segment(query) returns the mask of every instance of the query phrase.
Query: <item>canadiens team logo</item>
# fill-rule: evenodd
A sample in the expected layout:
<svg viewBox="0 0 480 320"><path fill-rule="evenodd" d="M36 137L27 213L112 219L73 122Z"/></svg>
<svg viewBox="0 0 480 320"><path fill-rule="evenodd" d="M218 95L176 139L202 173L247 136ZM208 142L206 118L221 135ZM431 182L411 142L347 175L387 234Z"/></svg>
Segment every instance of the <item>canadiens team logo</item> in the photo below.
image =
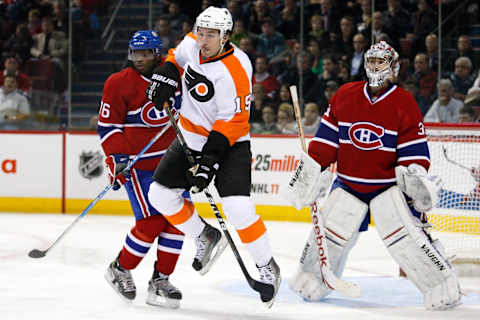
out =
<svg viewBox="0 0 480 320"><path fill-rule="evenodd" d="M192 97L196 100L200 102L206 102L212 98L214 94L214 88L213 83L209 80L203 75L193 70L189 65L186 70L185 75L185 81L188 91Z"/></svg>
<svg viewBox="0 0 480 320"><path fill-rule="evenodd" d="M382 127L369 122L359 122L352 124L348 131L348 135L354 146L362 150L373 150L381 148L383 144L381 140L386 130Z"/></svg>
<svg viewBox="0 0 480 320"><path fill-rule="evenodd" d="M95 178L99 176L103 173L103 156L99 150L95 152L91 151L87 152L83 151L80 155L79 164L79 171L82 177L89 179Z"/></svg>
<svg viewBox="0 0 480 320"><path fill-rule="evenodd" d="M169 122L169 118L164 110L159 111L151 101L148 101L141 109L140 115L142 121L149 126L154 127L163 126ZM171 108L173 116L175 116L177 112L175 108ZM175 103L174 97L170 98L172 105Z"/></svg>

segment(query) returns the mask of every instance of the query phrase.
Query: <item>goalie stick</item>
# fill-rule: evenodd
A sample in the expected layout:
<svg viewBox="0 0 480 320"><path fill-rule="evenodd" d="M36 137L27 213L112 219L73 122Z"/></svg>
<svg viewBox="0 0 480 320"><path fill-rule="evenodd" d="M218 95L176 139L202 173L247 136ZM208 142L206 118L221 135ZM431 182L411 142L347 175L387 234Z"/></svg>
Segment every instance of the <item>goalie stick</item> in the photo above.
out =
<svg viewBox="0 0 480 320"><path fill-rule="evenodd" d="M470 171L468 172L472 172L472 168L470 168L458 162L453 160L448 156L446 147L444 146L442 146L443 154L446 160L451 163L461 168Z"/></svg>
<svg viewBox="0 0 480 320"><path fill-rule="evenodd" d="M361 289L357 284L339 279L332 270L329 261L328 254L328 250L325 239L325 228L323 224L323 219L318 215L319 207L318 201L315 201L310 208L315 235L315 241L319 258L320 272L321 272L324 284L329 288L350 297L359 297L361 294ZM302 150L307 153L307 150L303 128L296 86L290 86L290 91L292 98L298 129Z"/></svg>
<svg viewBox="0 0 480 320"><path fill-rule="evenodd" d="M274 293L274 289L273 285L260 282L252 278L248 272L235 244L229 232L225 222L207 186L203 191L211 207L228 242L244 275L250 287L264 296L270 297L272 300ZM165 103L165 109L172 125L176 132L180 144L186 155L189 162L193 167L195 161L190 149L189 149L183 136L171 112L169 104Z"/></svg>
<svg viewBox="0 0 480 320"><path fill-rule="evenodd" d="M80 220L82 218L95 206L98 201L102 199L105 195L113 186L113 184L108 184L103 191L99 193L95 199L90 202L90 203L84 210L62 233L53 243L51 246L44 250L34 249L29 252L28 256L32 258L40 258L45 257L47 253L55 247L60 241ZM161 131L157 133L143 149L137 154L119 174L125 173L130 170L133 166L148 149L167 131L171 124L167 124Z"/></svg>

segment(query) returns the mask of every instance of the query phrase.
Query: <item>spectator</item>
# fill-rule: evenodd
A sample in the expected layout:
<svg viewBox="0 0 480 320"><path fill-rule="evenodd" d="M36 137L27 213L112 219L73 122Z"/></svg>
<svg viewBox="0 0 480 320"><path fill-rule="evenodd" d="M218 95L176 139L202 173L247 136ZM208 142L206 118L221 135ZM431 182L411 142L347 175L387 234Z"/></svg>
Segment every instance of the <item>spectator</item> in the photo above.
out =
<svg viewBox="0 0 480 320"><path fill-rule="evenodd" d="M459 118L459 112L464 105L462 101L457 99L453 97L453 93L454 93L452 84L449 79L441 79L438 83L437 89L439 97L432 105L426 114L424 118L424 122L430 122L453 123L458 122Z"/></svg>
<svg viewBox="0 0 480 320"><path fill-rule="evenodd" d="M323 59L321 53L320 45L318 41L314 38L310 38L307 48L307 50L312 56L312 72L316 75L320 75L323 71Z"/></svg>
<svg viewBox="0 0 480 320"><path fill-rule="evenodd" d="M94 115L90 118L89 123L89 131L94 131L96 132L98 128L98 115Z"/></svg>
<svg viewBox="0 0 480 320"><path fill-rule="evenodd" d="M266 56L270 60L274 58L279 55L287 49L284 36L280 32L275 31L272 19L268 18L263 20L262 27L262 33L259 35L257 45L257 53Z"/></svg>
<svg viewBox="0 0 480 320"><path fill-rule="evenodd" d="M337 81L337 74L338 70L337 66L337 62L333 55L327 54L326 53L323 57L323 72L319 77L321 87L324 88L326 87L326 83L330 80L334 80Z"/></svg>
<svg viewBox="0 0 480 320"><path fill-rule="evenodd" d="M249 34L246 29L243 20L235 20L234 28L230 39L235 45L239 46L240 42L240 40L244 38L249 36Z"/></svg>
<svg viewBox="0 0 480 320"><path fill-rule="evenodd" d="M40 11L37 9L31 9L28 13L28 19L27 26L30 33L32 37L38 34L42 31L42 25L41 27L42 22L40 14Z"/></svg>
<svg viewBox="0 0 480 320"><path fill-rule="evenodd" d="M305 107L304 113L304 117L302 120L303 125L304 133L308 135L314 135L316 132L320 124L321 118L319 110L319 106L315 103L307 103Z"/></svg>
<svg viewBox="0 0 480 320"><path fill-rule="evenodd" d="M304 102L318 102L321 97L321 88L320 83L317 76L312 72L312 55L307 52L301 52L298 57L297 62L297 67L289 69L284 82L290 85L294 85L299 86L300 72L303 76L303 89L301 92L302 101L300 101L300 105L303 105Z"/></svg>
<svg viewBox="0 0 480 320"><path fill-rule="evenodd" d="M162 56L165 56L170 48L175 48L175 43L176 39L179 34L176 32L170 29L170 25L168 17L164 16L160 16L157 20L155 24L155 31L157 32L158 36L162 42L162 47L161 51Z"/></svg>
<svg viewBox="0 0 480 320"><path fill-rule="evenodd" d="M246 20L244 11L239 0L228 0L227 3L227 8L231 14L233 19L235 22L234 29L240 20L242 24L244 29L246 29L245 26ZM232 41L232 37L230 40Z"/></svg>
<svg viewBox="0 0 480 320"><path fill-rule="evenodd" d="M373 42L378 42L378 37L381 33L385 33L389 38L393 40L391 43L392 47L398 48L399 46L398 38L393 30L391 30L384 25L383 16L380 11L375 11L373 14L373 19L371 24L366 29L361 32L368 40L372 41L372 26L373 28Z"/></svg>
<svg viewBox="0 0 480 320"><path fill-rule="evenodd" d="M324 29L326 31L330 33L338 31L337 29L336 31L337 26L335 25L338 23L339 17L333 5L332 0L321 0L320 5L320 11L323 17Z"/></svg>
<svg viewBox="0 0 480 320"><path fill-rule="evenodd" d="M262 56L257 56L255 63L255 72L252 78L252 84L261 83L265 90L267 96L273 99L278 88L279 90L280 84L276 78L268 72L268 66L266 57Z"/></svg>
<svg viewBox="0 0 480 320"><path fill-rule="evenodd" d="M30 95L31 82L29 76L19 71L19 67L18 60L14 57L8 57L5 59L4 66L5 68L1 74L0 72L0 86L3 86L5 77L7 75L12 75L16 77L17 83L17 88L22 91L25 95Z"/></svg>
<svg viewBox="0 0 480 320"><path fill-rule="evenodd" d="M465 99L465 103L467 103L470 101L472 101L480 98L480 72L478 72L477 77L474 82L472 86L468 89L467 96Z"/></svg>
<svg viewBox="0 0 480 320"><path fill-rule="evenodd" d="M333 45L333 51L340 55L344 55L351 56L354 50L353 45L353 37L355 34L354 22L352 17L346 16L340 20L340 34L338 35L334 32L330 32L330 40Z"/></svg>
<svg viewBox="0 0 480 320"><path fill-rule="evenodd" d="M476 122L476 117L475 112L473 108L467 105L464 105L463 108L460 109L458 118L458 122L461 123L472 123Z"/></svg>
<svg viewBox="0 0 480 320"><path fill-rule="evenodd" d="M291 103L292 101L290 92L288 84L281 84L278 96L279 104L284 103Z"/></svg>
<svg viewBox="0 0 480 320"><path fill-rule="evenodd" d="M428 0L419 0L417 4L417 11L413 15L413 35L409 36L413 38L413 47L412 51L416 53L425 51L425 40L426 36L432 32L436 26L435 14L429 5Z"/></svg>
<svg viewBox="0 0 480 320"><path fill-rule="evenodd" d="M360 0L361 22L357 23L357 30L365 35L367 39L370 39L370 35L366 35L367 29L370 27L371 23L371 0ZM371 30L370 33L371 35Z"/></svg>
<svg viewBox="0 0 480 320"><path fill-rule="evenodd" d="M273 101L266 95L264 86L260 83L256 83L252 88L253 101L250 106L250 122L260 122L262 118L262 109L266 104L273 105Z"/></svg>
<svg viewBox="0 0 480 320"><path fill-rule="evenodd" d="M460 57L468 57L472 63L473 66L478 67L480 62L477 57L478 55L473 51L471 38L467 35L459 35L457 42L457 49L454 54L448 60L447 65L448 71L453 71L455 67L455 61Z"/></svg>
<svg viewBox="0 0 480 320"><path fill-rule="evenodd" d="M293 106L287 103L283 103L279 105L279 108L277 112L277 127L283 135L284 134L293 134L297 133L296 125L294 119Z"/></svg>
<svg viewBox="0 0 480 320"><path fill-rule="evenodd" d="M273 106L269 105L265 105L262 110L262 121L258 122L252 123L252 127L251 131L255 134L280 134L281 132L277 126L275 112Z"/></svg>
<svg viewBox="0 0 480 320"><path fill-rule="evenodd" d="M250 13L249 17L248 28L249 32L256 34L259 34L263 32L263 22L267 19L271 21L270 10L265 0L255 0L253 9ZM272 21L272 30L274 27Z"/></svg>
<svg viewBox="0 0 480 320"><path fill-rule="evenodd" d="M384 13L384 17L385 25L388 29L396 31L396 33L398 36L403 38L409 32L411 32L410 14L406 10L402 8L401 4L401 0L387 0L387 4L388 8Z"/></svg>
<svg viewBox="0 0 480 320"><path fill-rule="evenodd" d="M17 56L24 62L31 58L30 50L33 44L33 40L28 29L26 25L22 23L17 25L14 35L13 33L5 44L3 51L4 51L5 55L10 55Z"/></svg>
<svg viewBox="0 0 480 320"><path fill-rule="evenodd" d="M278 19L279 21L276 27L276 30L283 34L286 39L290 39L297 38L299 33L299 25L298 21L300 21L299 11L294 0L285 0L284 2L285 4Z"/></svg>
<svg viewBox="0 0 480 320"><path fill-rule="evenodd" d="M55 31L53 28L53 22L51 17L44 17L42 21L42 32L34 36L34 43L31 49L31 53L33 57L40 59L49 59L57 63L61 66L63 66L64 58L67 51L67 43L65 33L61 31Z"/></svg>
<svg viewBox="0 0 480 320"><path fill-rule="evenodd" d="M252 64L253 65L254 65L256 60L257 54L253 44L253 40L251 37L247 36L248 37L244 37L240 40L239 47L242 51L246 53L250 60Z"/></svg>
<svg viewBox="0 0 480 320"><path fill-rule="evenodd" d="M425 44L426 50L425 52L428 58L428 65L431 69L436 71L438 67L438 39L436 35L434 34L429 34L425 39Z"/></svg>
<svg viewBox="0 0 480 320"><path fill-rule="evenodd" d="M455 68L453 73L450 73L449 78L452 82L454 90L454 97L460 100L464 101L468 92L469 88L471 88L474 82L473 78L471 74L472 70L472 63L468 57L459 57L455 62Z"/></svg>
<svg viewBox="0 0 480 320"><path fill-rule="evenodd" d="M185 19L182 24L182 28L181 33L176 39L183 39L184 36L193 31L193 24L191 20L189 19ZM176 40L175 43L176 43L175 48L177 44L178 46L179 41Z"/></svg>
<svg viewBox="0 0 480 320"><path fill-rule="evenodd" d="M53 20L54 28L55 30L65 32L63 33L68 34L68 11L65 10L65 4L61 1L57 1L54 3L53 10Z"/></svg>
<svg viewBox="0 0 480 320"><path fill-rule="evenodd" d="M329 34L325 30L323 21L324 19L320 14L316 13L311 16L310 21L310 31L308 34L308 38L313 39L315 39L319 44L321 49L322 48L328 48L330 43Z"/></svg>
<svg viewBox="0 0 480 320"><path fill-rule="evenodd" d="M320 107L320 111L319 109L320 114L322 114L327 110L329 103L330 100L336 92L338 90L339 86L338 82L334 80L330 80L326 82L325 87L323 91L323 96L319 105Z"/></svg>
<svg viewBox="0 0 480 320"><path fill-rule="evenodd" d="M416 55L414 62L414 73L408 78L417 84L418 90L418 95L421 99L425 99L426 104L430 105L432 101L432 98L435 92L435 84L437 80L437 73L430 68L428 64L428 59L427 55L423 53L420 53Z"/></svg>
<svg viewBox="0 0 480 320"><path fill-rule="evenodd" d="M425 116L426 112L427 112L431 105L431 101L430 97L423 97L418 94L418 88L416 83L411 79L407 79L402 85L403 88L412 94L412 95L415 99L423 116Z"/></svg>
<svg viewBox="0 0 480 320"><path fill-rule="evenodd" d="M9 74L5 76L3 88L0 89L0 123L3 123L3 129L14 129L30 115L30 106L26 97L17 91L17 80L15 76Z"/></svg>
<svg viewBox="0 0 480 320"><path fill-rule="evenodd" d="M173 1L171 1L168 6L168 13L167 17L168 17L170 23L169 25L171 30L175 32L180 33L182 30L182 25L185 20L188 20L188 17L184 14L182 12L180 6L177 2Z"/></svg>
<svg viewBox="0 0 480 320"><path fill-rule="evenodd" d="M366 75L364 67L364 55L368 46L367 41L364 35L358 32L353 38L353 45L354 51L350 59L350 76L353 81L366 80Z"/></svg>

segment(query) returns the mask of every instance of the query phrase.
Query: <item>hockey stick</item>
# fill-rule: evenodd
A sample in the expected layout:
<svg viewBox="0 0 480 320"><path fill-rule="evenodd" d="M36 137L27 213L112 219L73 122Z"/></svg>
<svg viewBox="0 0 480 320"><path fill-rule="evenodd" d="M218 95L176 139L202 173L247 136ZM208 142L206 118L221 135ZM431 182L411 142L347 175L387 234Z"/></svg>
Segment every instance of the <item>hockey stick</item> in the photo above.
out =
<svg viewBox="0 0 480 320"><path fill-rule="evenodd" d="M263 296L269 297L271 299L274 294L274 287L269 284L263 283L252 278L248 272L233 240L228 230L225 222L207 186L203 191L215 215L226 238L249 285L252 289L258 292ZM171 113L170 106L166 103L165 108L171 123L176 132L180 144L185 153L188 160L191 166L195 165L195 161L191 150L187 146L186 142L175 119Z"/></svg>
<svg viewBox="0 0 480 320"><path fill-rule="evenodd" d="M472 172L472 168L466 167L468 166L463 165L460 163L451 159L447 154L447 150L445 146L442 146L443 154L446 160L451 163L457 166L470 172L470 173Z"/></svg>
<svg viewBox="0 0 480 320"><path fill-rule="evenodd" d="M32 258L40 258L45 257L45 255L57 245L60 241L80 220L82 218L95 206L98 201L102 199L105 195L113 186L113 184L108 184L103 191L99 193L95 199L90 202L90 203L84 210L62 233L53 243L52 245L45 250L34 249L29 252L28 256ZM154 143L169 129L170 125L171 124L167 124L164 128L153 137L150 141L133 159L129 161L128 165L118 174L121 174L129 171L133 166Z"/></svg>
<svg viewBox="0 0 480 320"><path fill-rule="evenodd" d="M332 270L329 262L328 253L328 249L326 245L325 230L322 218L318 215L319 207L318 201L315 201L310 208L315 235L315 241L320 262L319 264L324 284L330 289L337 291L347 296L358 298L361 294L361 289L357 284L339 279ZM290 86L290 91L292 98L301 144L302 150L307 153L307 150L303 128L296 86Z"/></svg>

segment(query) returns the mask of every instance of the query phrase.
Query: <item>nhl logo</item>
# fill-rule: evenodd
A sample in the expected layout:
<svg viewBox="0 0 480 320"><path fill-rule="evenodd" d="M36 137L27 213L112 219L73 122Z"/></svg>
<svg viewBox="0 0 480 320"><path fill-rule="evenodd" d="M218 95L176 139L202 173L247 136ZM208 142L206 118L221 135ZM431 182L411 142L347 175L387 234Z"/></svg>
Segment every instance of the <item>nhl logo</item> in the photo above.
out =
<svg viewBox="0 0 480 320"><path fill-rule="evenodd" d="M83 151L80 155L79 167L79 171L82 177L90 180L91 179L100 176L103 172L103 155L98 151L95 152L91 151L87 152Z"/></svg>

